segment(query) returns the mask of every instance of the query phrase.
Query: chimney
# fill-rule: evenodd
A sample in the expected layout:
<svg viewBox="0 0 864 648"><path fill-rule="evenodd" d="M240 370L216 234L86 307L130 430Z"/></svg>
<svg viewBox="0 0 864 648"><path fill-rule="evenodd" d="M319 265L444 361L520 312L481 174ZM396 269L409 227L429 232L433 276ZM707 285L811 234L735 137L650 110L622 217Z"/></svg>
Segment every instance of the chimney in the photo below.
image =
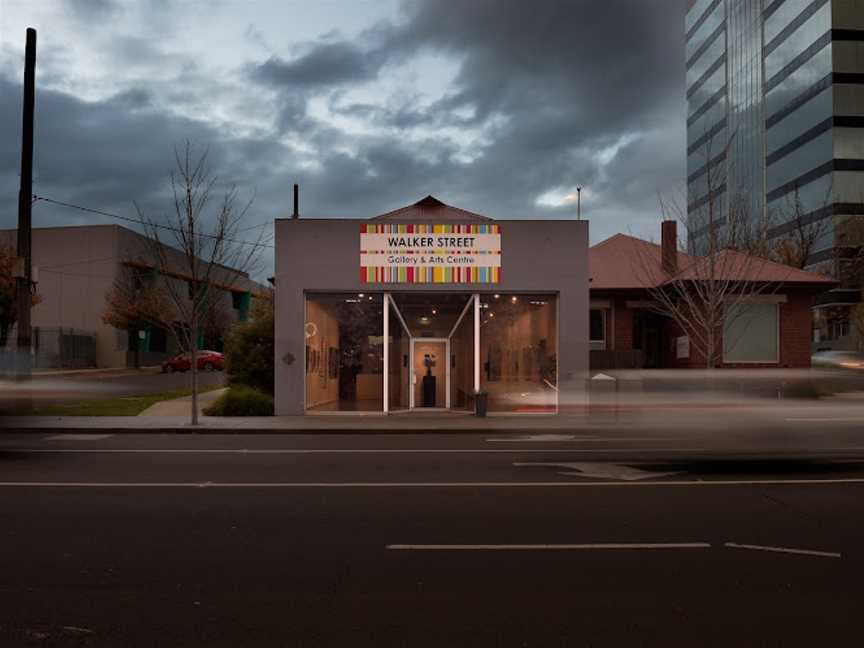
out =
<svg viewBox="0 0 864 648"><path fill-rule="evenodd" d="M299 185L295 183L293 186L293 210L292 219L298 219L300 215L299 214Z"/></svg>
<svg viewBox="0 0 864 648"><path fill-rule="evenodd" d="M674 220L666 220L661 223L661 267L664 272L670 275L676 274L678 270L677 263L677 222Z"/></svg>

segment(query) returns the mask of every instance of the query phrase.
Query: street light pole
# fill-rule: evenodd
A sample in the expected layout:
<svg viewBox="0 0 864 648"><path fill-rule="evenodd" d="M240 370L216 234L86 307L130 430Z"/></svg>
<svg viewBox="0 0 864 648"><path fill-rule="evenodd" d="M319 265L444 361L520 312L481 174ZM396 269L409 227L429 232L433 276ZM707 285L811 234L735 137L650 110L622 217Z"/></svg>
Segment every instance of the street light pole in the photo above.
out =
<svg viewBox="0 0 864 648"><path fill-rule="evenodd" d="M20 184L18 210L17 252L18 264L16 277L17 317L17 338L18 376L23 379L29 378L31 371L31 355L32 337L31 320L32 292L32 176L34 129L36 41L36 30L28 27L26 36L24 79L22 139Z"/></svg>
<svg viewBox="0 0 864 648"><path fill-rule="evenodd" d="M577 220L581 220L581 192L582 188L581 186L577 186Z"/></svg>

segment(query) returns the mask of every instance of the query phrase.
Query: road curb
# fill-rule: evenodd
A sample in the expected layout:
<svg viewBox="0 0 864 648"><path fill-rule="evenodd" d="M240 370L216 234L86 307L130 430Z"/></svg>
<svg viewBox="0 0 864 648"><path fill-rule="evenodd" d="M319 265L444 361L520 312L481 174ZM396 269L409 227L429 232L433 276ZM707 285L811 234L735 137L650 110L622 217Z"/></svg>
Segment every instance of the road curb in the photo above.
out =
<svg viewBox="0 0 864 648"><path fill-rule="evenodd" d="M461 428L457 429L425 428L400 429L384 428L308 428L286 429L262 428L243 428L181 427L173 426L162 428L106 428L86 427L42 428L10 428L2 430L2 434L110 434L114 435L127 434L176 434L272 435L340 434L357 436L368 435L400 435L423 434L455 435L462 434L544 434L535 428ZM573 434L590 430L599 431L599 428L563 428L556 430L546 430L545 433Z"/></svg>

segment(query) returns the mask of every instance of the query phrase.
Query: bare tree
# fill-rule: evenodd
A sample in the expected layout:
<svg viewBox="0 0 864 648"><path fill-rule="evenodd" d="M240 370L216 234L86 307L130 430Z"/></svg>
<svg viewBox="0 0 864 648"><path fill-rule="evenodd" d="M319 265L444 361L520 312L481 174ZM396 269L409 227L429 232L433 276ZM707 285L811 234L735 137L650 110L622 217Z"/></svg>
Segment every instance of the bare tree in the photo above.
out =
<svg viewBox="0 0 864 648"><path fill-rule="evenodd" d="M745 196L733 196L725 207L721 201L727 194L727 172L726 163L731 137L721 155L715 158L707 146L705 156L706 193L699 196L689 196L685 208L680 200L661 199L661 209L665 219L683 223L690 237L700 238L698 247L691 238L688 243L691 254L676 256L673 266L658 260L654 246L638 246L635 251L635 259L644 284L652 299L652 309L672 319L690 341L691 349L703 358L707 369L715 368L722 360L723 331L746 313L746 306L757 295L776 290L778 282L764 280L764 270L768 262L764 255L756 253L765 249L765 224L751 218ZM681 240L675 242L677 251L687 249ZM685 261L678 263L679 256Z"/></svg>
<svg viewBox="0 0 864 648"><path fill-rule="evenodd" d="M212 174L208 164L208 150L198 153L188 140L183 147L175 147L175 168L169 176L173 197L172 212L161 219L148 215L139 206L135 205L148 237L146 258L156 271L156 275L176 314L176 320L170 329L181 351L189 354L191 361L191 424L198 425L198 380L197 354L199 337L213 315L219 297L247 280L248 274L257 270L261 252L266 245L264 230L260 228L252 240L243 240L239 236L252 228L241 228L252 205L252 199L238 206L239 195L236 186L226 188L220 198L215 199L214 194L218 187L218 178Z"/></svg>
<svg viewBox="0 0 864 648"><path fill-rule="evenodd" d="M864 288L864 214L857 214L845 218L835 224L835 273L842 286L849 288ZM864 196L860 200L864 204Z"/></svg>
<svg viewBox="0 0 864 648"><path fill-rule="evenodd" d="M819 208L808 212L803 204L797 188L786 198L785 202L771 212L769 216L770 227L764 237L766 248L763 253L767 258L802 270L810 264L810 259L817 250L820 243L833 227L832 192L830 186Z"/></svg>
<svg viewBox="0 0 864 648"><path fill-rule="evenodd" d="M139 333L153 327L168 330L172 327L176 317L165 290L153 280L147 268L136 267L130 263L124 263L112 287L106 295L106 304L101 318L103 322L115 328L129 332L135 341L134 356L134 367L140 369L140 354L137 339Z"/></svg>

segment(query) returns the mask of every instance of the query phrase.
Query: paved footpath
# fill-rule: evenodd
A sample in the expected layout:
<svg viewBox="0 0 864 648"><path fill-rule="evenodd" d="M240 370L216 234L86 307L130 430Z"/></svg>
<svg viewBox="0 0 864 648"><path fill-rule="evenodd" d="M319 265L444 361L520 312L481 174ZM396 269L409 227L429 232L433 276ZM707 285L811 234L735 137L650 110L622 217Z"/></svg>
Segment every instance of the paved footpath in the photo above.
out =
<svg viewBox="0 0 864 648"><path fill-rule="evenodd" d="M691 448L676 435L517 434L502 432L478 434L113 435L93 430L71 434L0 434L0 646L419 646L814 646L853 645L864 606L859 586L864 567L864 449L850 449L845 434L821 433L822 446L808 450L803 436L797 444L808 456L779 456L776 448L751 448L749 458L707 447Z"/></svg>
<svg viewBox="0 0 864 648"><path fill-rule="evenodd" d="M182 397L182 398L166 400L156 403L141 412L138 416L150 417L155 416L164 416L185 417L190 415L192 396ZM198 408L199 416L203 416L203 410L213 404L219 397L225 393L225 388L203 393L198 395Z"/></svg>

